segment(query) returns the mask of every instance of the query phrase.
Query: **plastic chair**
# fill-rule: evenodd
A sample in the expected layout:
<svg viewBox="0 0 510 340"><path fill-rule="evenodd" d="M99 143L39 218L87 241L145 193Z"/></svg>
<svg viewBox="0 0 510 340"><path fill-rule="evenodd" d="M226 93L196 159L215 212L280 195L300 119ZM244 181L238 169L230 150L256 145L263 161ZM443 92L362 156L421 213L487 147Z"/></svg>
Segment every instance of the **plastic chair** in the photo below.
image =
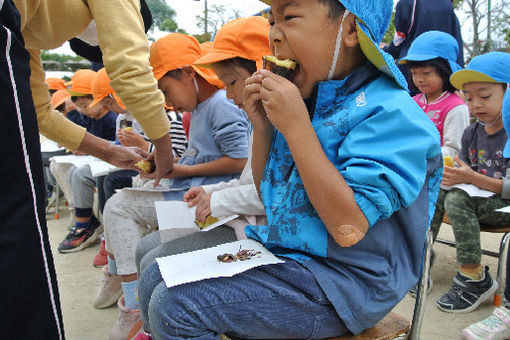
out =
<svg viewBox="0 0 510 340"><path fill-rule="evenodd" d="M432 249L433 239L431 229L427 232L424 255L424 262L421 271L414 309L412 323L406 318L394 312L390 313L373 327L357 335L347 335L339 337L329 338L329 340L383 340L398 339L419 340L421 332L427 294L430 263L430 257ZM228 337L232 340L241 340L243 339L232 337Z"/></svg>
<svg viewBox="0 0 510 340"><path fill-rule="evenodd" d="M480 232L499 233L503 233L500 243L499 253L497 253L485 250L481 250L483 254L493 257L498 258L497 279L498 284L498 288L494 296L493 301L493 305L497 307L501 306L502 299L502 295L504 290L504 286L503 282L505 267L505 261L508 248L508 244L510 239L510 228L498 228L480 224ZM452 247L456 247L456 242L437 238L436 241L447 245ZM445 213L443 220L443 223L451 225L448 217Z"/></svg>

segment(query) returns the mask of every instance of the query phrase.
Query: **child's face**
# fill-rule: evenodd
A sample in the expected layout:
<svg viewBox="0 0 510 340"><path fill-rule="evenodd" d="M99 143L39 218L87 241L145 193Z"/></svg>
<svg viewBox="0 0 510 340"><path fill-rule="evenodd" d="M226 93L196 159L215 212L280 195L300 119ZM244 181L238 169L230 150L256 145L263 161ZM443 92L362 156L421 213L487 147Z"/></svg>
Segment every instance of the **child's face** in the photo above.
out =
<svg viewBox="0 0 510 340"><path fill-rule="evenodd" d="M99 116L102 112L103 108L102 104L100 103L92 107L89 107L93 100L87 97L78 97L74 102L77 107L87 116L90 118L94 119Z"/></svg>
<svg viewBox="0 0 510 340"><path fill-rule="evenodd" d="M242 109L243 99L243 95L245 84L245 80L251 75L246 69L242 67L238 67L228 68L224 66L219 63L213 63L212 67L219 79L225 84L227 97L228 98L233 100L235 105Z"/></svg>
<svg viewBox="0 0 510 340"><path fill-rule="evenodd" d="M181 112L191 112L196 108L198 101L198 97L193 80L195 76L194 71L192 76L187 72L182 72L180 78L176 78L169 76L163 76L158 82L158 86L165 96L165 104L174 108L174 111Z"/></svg>
<svg viewBox="0 0 510 340"><path fill-rule="evenodd" d="M422 67L414 67L410 69L410 74L411 72L413 82L420 92L429 95L435 94L439 92L442 93L443 85L443 81L437 71L435 67L429 66Z"/></svg>
<svg viewBox="0 0 510 340"><path fill-rule="evenodd" d="M291 59L297 62L296 71L291 80L299 89L303 98L309 97L316 82L327 79L333 57L337 32L341 18L334 20L328 17L329 7L315 0L273 0L269 20L271 26L269 36L271 51L280 59ZM342 51L339 58L342 59Z"/></svg>
<svg viewBox="0 0 510 340"><path fill-rule="evenodd" d="M481 121L487 123L493 123L497 118L501 111L503 99L505 94L505 91L500 83L471 82L464 85L464 92L468 107L472 115Z"/></svg>

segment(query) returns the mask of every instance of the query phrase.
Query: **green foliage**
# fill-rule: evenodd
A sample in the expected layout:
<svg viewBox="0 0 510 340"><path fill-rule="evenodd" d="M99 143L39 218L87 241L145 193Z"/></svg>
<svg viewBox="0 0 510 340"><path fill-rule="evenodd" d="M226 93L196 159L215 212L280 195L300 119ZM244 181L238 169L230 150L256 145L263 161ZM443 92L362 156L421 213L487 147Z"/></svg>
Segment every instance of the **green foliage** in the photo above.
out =
<svg viewBox="0 0 510 340"><path fill-rule="evenodd" d="M201 43L206 42L211 40L211 34L209 33L206 33L198 35L192 35Z"/></svg>
<svg viewBox="0 0 510 340"><path fill-rule="evenodd" d="M83 58L79 56L66 55L66 54L51 53L47 51L42 51L41 56L44 71L67 71L74 72L78 69L85 68L90 68L90 62Z"/></svg>
<svg viewBox="0 0 510 340"><path fill-rule="evenodd" d="M85 62L87 61L83 58L79 56L65 55L66 54L51 53L47 51L42 51L41 54L41 59L44 61L68 62L70 61L79 62Z"/></svg>
<svg viewBox="0 0 510 340"><path fill-rule="evenodd" d="M395 32L396 28L395 27L395 11L393 11L392 16L389 27L384 36L382 42L386 44L390 44L393 39Z"/></svg>
<svg viewBox="0 0 510 340"><path fill-rule="evenodd" d="M146 0L148 6L151 12L153 20L153 25L151 29L152 32L155 25L159 30L167 32L173 32L186 33L184 30L179 28L177 23L175 20L176 13L174 9L167 4L164 0Z"/></svg>

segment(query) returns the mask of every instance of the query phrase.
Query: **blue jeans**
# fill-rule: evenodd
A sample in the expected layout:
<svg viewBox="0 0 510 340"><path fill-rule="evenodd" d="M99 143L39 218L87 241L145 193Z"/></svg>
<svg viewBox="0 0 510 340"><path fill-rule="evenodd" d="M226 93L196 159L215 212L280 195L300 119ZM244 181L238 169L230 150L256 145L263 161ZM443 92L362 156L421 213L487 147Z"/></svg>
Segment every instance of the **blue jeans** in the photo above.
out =
<svg viewBox="0 0 510 340"><path fill-rule="evenodd" d="M151 331L155 339L218 339L220 333L244 338L267 339L319 339L349 334L348 330L309 271L300 264L290 259L282 264L258 267L229 278L210 279L169 288L165 285L156 262L146 268L139 281L139 300L142 313L148 313Z"/></svg>

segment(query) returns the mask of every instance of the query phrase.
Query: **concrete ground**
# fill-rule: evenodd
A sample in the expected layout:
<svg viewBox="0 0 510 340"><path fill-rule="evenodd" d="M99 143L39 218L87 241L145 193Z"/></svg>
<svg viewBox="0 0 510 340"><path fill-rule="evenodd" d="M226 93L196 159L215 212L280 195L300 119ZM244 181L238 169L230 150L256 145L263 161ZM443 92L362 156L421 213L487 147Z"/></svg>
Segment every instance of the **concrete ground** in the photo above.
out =
<svg viewBox="0 0 510 340"><path fill-rule="evenodd" d="M101 270L92 266L92 261L98 250L99 244L77 253L62 254L57 251L58 244L66 235L71 218L68 209L60 209L60 219L55 220L52 214L47 215L48 219L48 226L59 285L66 337L72 340L86 340L107 339L112 325L116 322L118 314L116 305L107 309L99 310L92 307L92 303L99 288L101 280ZM463 328L486 317L492 312L493 308L491 301L484 302L476 311L466 314L445 313L439 310L434 303L449 288L456 272L455 249L442 244L435 244L434 248L436 256L435 263L431 273L433 280L433 289L428 297L421 338L425 340L446 339L461 339L460 335ZM482 248L498 252L501 234L494 234L482 233ZM415 300L407 295L396 307L394 311L411 319ZM497 259L483 255L482 262L490 266L491 275L495 278L497 269ZM451 228L444 224L439 237L445 239L454 240Z"/></svg>

